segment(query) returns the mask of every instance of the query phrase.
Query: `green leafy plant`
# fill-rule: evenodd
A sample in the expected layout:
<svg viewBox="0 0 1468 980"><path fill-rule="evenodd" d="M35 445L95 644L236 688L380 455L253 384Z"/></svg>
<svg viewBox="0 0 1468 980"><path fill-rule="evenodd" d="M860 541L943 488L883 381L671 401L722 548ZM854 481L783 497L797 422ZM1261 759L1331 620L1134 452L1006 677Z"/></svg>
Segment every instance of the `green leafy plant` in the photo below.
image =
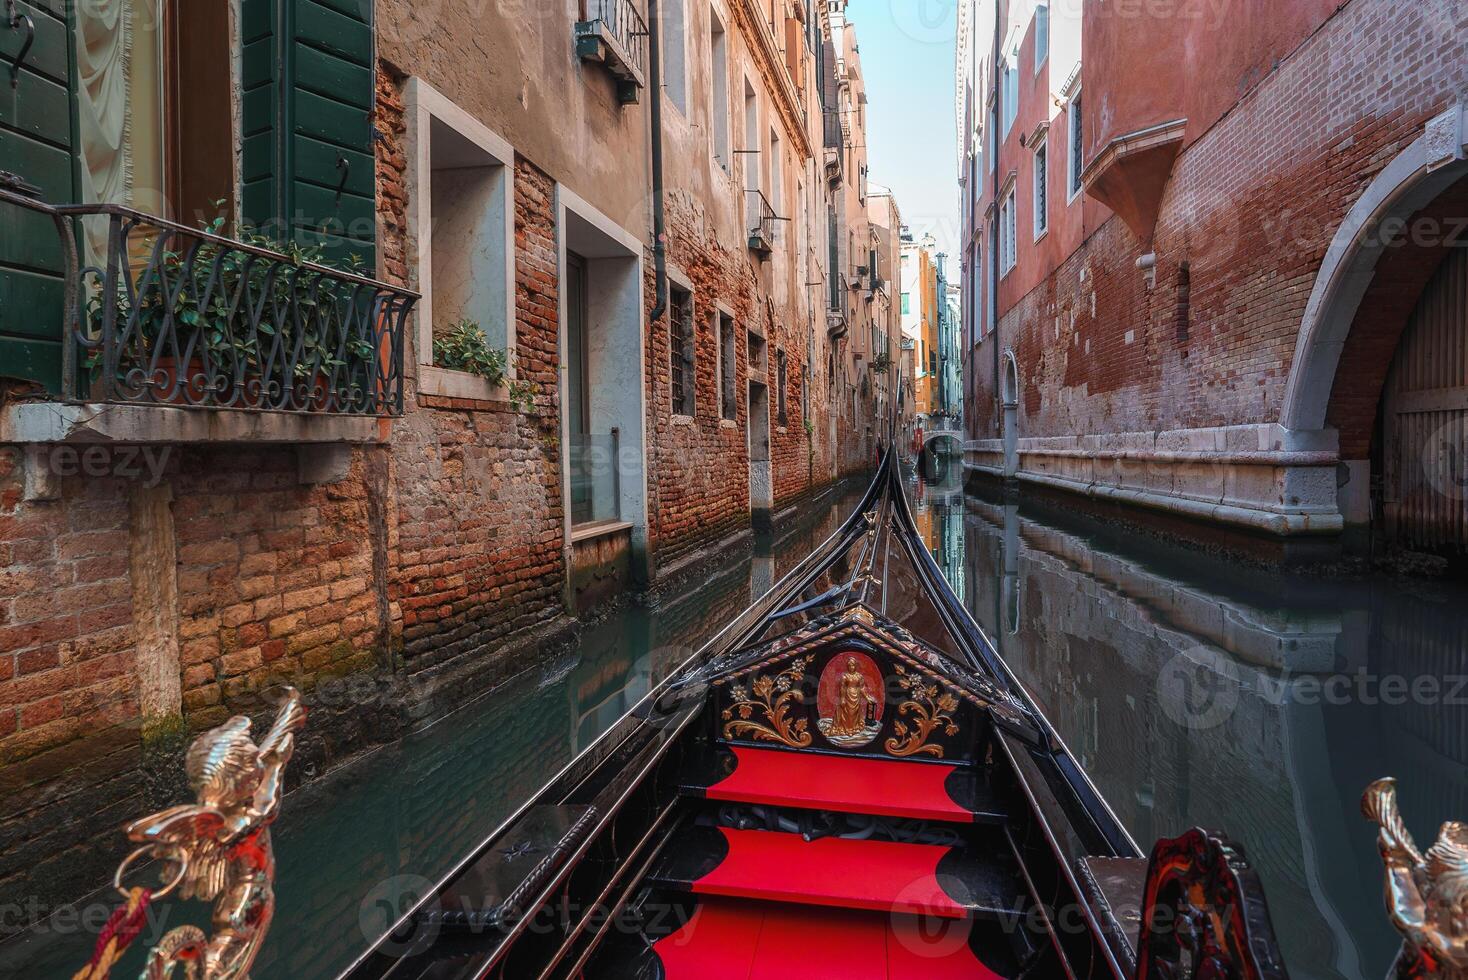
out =
<svg viewBox="0 0 1468 980"><path fill-rule="evenodd" d="M889 353L884 351L875 357L870 367L871 372L886 374L890 369L892 364L892 359Z"/></svg>
<svg viewBox="0 0 1468 980"><path fill-rule="evenodd" d="M444 368L465 371L485 379L495 386L505 386L511 404L516 410L525 411L531 406L540 389L535 382L512 380L508 378L508 356L505 350L491 347L483 330L477 322L461 317L446 335L436 338L433 345L435 365Z"/></svg>

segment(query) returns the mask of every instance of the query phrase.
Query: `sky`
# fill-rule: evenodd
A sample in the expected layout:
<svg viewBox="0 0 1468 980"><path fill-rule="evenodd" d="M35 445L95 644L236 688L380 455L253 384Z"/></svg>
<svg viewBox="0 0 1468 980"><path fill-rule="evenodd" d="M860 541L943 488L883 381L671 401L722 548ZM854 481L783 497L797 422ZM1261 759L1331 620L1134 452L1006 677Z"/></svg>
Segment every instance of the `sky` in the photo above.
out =
<svg viewBox="0 0 1468 980"><path fill-rule="evenodd" d="M893 189L904 221L918 238L929 231L937 238L939 250L947 252L950 278L956 276L960 224L955 113L955 54L957 30L957 0L851 0L847 13L856 30L868 95L868 145L870 181Z"/></svg>

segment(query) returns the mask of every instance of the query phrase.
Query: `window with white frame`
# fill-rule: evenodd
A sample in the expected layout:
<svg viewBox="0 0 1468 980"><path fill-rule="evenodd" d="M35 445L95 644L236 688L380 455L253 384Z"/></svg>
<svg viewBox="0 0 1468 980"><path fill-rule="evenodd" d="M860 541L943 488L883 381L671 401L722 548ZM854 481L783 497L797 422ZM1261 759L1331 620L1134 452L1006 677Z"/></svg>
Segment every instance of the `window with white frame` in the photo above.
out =
<svg viewBox="0 0 1468 980"><path fill-rule="evenodd" d="M771 129L769 137L770 168L771 206L777 215L782 214L783 204L783 158L781 150L781 142L775 130Z"/></svg>
<svg viewBox="0 0 1468 980"><path fill-rule="evenodd" d="M999 213L1000 252L1001 274L1006 274L1014 268L1017 260L1016 238L1017 234L1017 219L1014 189L1012 187L1006 194L1001 205Z"/></svg>
<svg viewBox="0 0 1468 980"><path fill-rule="evenodd" d="M1007 136L1018 114L1019 91L1018 86L1018 50L1014 49L1004 61L1001 80L1001 104L1004 134Z"/></svg>
<svg viewBox="0 0 1468 980"><path fill-rule="evenodd" d="M507 142L421 79L415 78L408 83L407 97L410 126L410 224L418 255L418 287L423 296L418 307L417 358L420 365L443 367L434 356L435 341L470 323L479 329L491 348L505 350L508 375L514 377L513 262L513 149ZM426 371L419 381L423 391L438 393L439 384L453 384L446 375Z"/></svg>
<svg viewBox="0 0 1468 980"><path fill-rule="evenodd" d="M1043 138L1035 151L1033 172L1034 236L1037 240L1048 231L1048 144Z"/></svg>
<svg viewBox="0 0 1468 980"><path fill-rule="evenodd" d="M687 55L687 0L667 0L660 22L663 36L663 67L665 91L670 102L682 113L686 115L688 110Z"/></svg>
<svg viewBox="0 0 1468 980"><path fill-rule="evenodd" d="M1083 127L1081 93L1077 92L1070 101L1068 108L1068 189L1069 199L1073 200L1081 190L1083 168Z"/></svg>
<svg viewBox="0 0 1468 980"><path fill-rule="evenodd" d="M727 170L731 170L730 119L728 47L726 30L717 13L710 11L711 102L710 110L712 150L715 159Z"/></svg>
<svg viewBox="0 0 1468 980"><path fill-rule="evenodd" d="M1035 11L1035 54L1034 59L1035 71L1037 74L1048 58L1050 43L1050 11L1048 3L1039 3Z"/></svg>

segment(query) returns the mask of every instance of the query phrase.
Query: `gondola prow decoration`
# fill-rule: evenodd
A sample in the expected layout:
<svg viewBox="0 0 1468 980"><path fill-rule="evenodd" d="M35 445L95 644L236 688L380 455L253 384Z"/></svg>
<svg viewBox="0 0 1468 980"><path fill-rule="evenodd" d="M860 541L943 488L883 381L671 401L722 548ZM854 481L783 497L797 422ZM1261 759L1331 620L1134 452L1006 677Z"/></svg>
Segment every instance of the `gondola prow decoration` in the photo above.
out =
<svg viewBox="0 0 1468 980"><path fill-rule="evenodd" d="M73 980L103 980L129 941L141 931L148 903L176 894L180 898L214 903L211 936L195 926L180 926L165 934L148 956L143 980L168 980L181 963L189 980L246 980L269 928L274 910L273 880L275 867L269 828L279 814L285 769L294 751L295 735L305 727L306 710L297 691L288 688L275 720L258 746L250 737L251 719L240 715L199 736L187 751L185 767L197 802L173 807L135 821L124 828L128 839L139 845L119 866L113 882L128 901L109 922L100 938L92 961ZM123 888L123 878L133 864L146 857L160 862L161 885L155 889Z"/></svg>
<svg viewBox="0 0 1468 980"><path fill-rule="evenodd" d="M1386 869L1385 899L1391 919L1406 941L1394 970L1400 980L1463 980L1468 977L1468 825L1458 822L1444 823L1436 842L1423 856L1405 826L1398 807L1395 779L1387 778L1373 782L1362 797L1363 816L1379 827L1378 844Z"/></svg>

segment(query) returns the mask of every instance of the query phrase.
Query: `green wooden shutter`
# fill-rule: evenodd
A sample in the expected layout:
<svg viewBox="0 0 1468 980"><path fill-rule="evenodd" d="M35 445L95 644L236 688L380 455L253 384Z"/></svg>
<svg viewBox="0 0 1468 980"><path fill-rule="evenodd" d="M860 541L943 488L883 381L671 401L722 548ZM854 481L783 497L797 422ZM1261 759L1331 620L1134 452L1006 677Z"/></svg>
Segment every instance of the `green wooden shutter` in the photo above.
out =
<svg viewBox="0 0 1468 980"><path fill-rule="evenodd" d="M361 256L370 271L375 263L375 164L372 123L375 88L371 0L243 0L241 21L243 158L241 207L244 219L281 237L326 244L331 257L339 261L354 253Z"/></svg>
<svg viewBox="0 0 1468 980"><path fill-rule="evenodd" d="M0 18L0 170L10 171L40 189L43 201L68 204L76 198L75 131L71 29L65 12L71 5L29 3L17 0L17 11L34 19L37 34L15 87L10 85L11 69L25 39L25 29L11 30ZM0 204L0 376L40 381L55 393L61 390L61 327L64 287L62 250L54 223L43 214Z"/></svg>

